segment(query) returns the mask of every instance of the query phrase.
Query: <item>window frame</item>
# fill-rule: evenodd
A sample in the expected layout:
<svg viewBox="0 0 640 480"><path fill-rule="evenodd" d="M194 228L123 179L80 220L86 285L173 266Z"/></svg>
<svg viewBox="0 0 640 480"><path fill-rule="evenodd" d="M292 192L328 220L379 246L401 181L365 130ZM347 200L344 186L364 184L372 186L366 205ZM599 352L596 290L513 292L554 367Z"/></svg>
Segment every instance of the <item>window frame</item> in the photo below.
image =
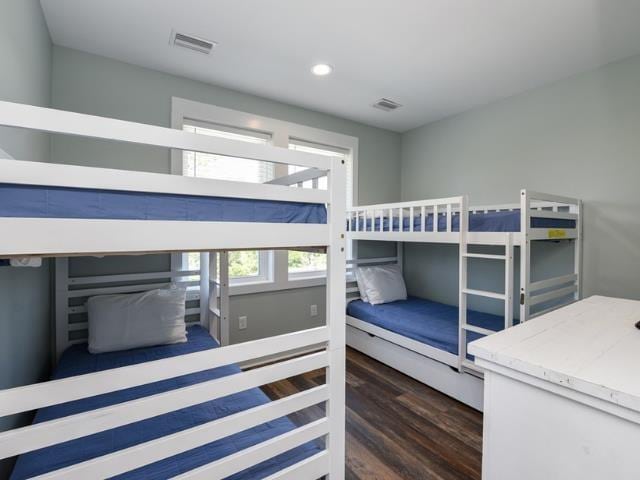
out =
<svg viewBox="0 0 640 480"><path fill-rule="evenodd" d="M229 128L231 131L236 130L254 131L257 133L270 136L272 145L289 149L289 143L299 141L315 144L329 146L349 152L352 172L352 193L345 208L356 204L358 196L358 138L351 136L237 110L172 96L171 107L171 128L181 129L189 121ZM288 251L272 251L260 254L269 256L270 270L268 278L258 280L253 277L246 277L246 281L233 281L230 286L230 294L235 295L318 286L326 284L326 271L320 271L290 275L288 269ZM182 151L173 149L171 153L171 174L183 175L183 158ZM275 169L276 178L288 175L288 165L276 164ZM179 269L183 263L181 254L172 254L172 268Z"/></svg>

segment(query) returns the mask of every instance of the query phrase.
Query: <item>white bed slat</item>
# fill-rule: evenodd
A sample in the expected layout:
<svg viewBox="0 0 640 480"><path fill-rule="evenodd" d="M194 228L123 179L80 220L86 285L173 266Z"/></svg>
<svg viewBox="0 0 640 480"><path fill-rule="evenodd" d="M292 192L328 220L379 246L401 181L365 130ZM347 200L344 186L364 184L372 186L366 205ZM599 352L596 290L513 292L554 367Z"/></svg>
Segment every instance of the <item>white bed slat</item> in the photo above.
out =
<svg viewBox="0 0 640 480"><path fill-rule="evenodd" d="M11 430L0 434L0 458L8 458L26 452L108 430L219 398L324 367L328 365L328 355L326 351L308 355L263 367L130 401L86 412Z"/></svg>
<svg viewBox="0 0 640 480"><path fill-rule="evenodd" d="M107 283L113 283L131 281L136 281L156 279L191 277L191 276L200 277L200 270L186 270L184 271L174 271L154 272L134 274L122 274L97 276L71 277L68 280L69 285L85 285Z"/></svg>
<svg viewBox="0 0 640 480"><path fill-rule="evenodd" d="M329 473L329 460L328 453L326 450L293 465L270 476L265 478L264 480L289 480L312 479L317 479Z"/></svg>
<svg viewBox="0 0 640 480"><path fill-rule="evenodd" d="M351 259L346 261L347 265L358 265L375 264L393 262L397 262L397 257L383 257L381 258L371 258L355 259Z"/></svg>
<svg viewBox="0 0 640 480"><path fill-rule="evenodd" d="M87 307L84 305L78 306L69 307L69 314L81 314L87 312ZM76 330L80 329L79 324L86 328L87 326L87 322L75 322L73 323L69 323L68 330ZM192 315L201 313L199 308L188 308L184 311L186 316Z"/></svg>
<svg viewBox="0 0 640 480"><path fill-rule="evenodd" d="M178 476L173 480L220 480L253 466L303 444L327 434L329 430L329 422L325 419L321 419L251 447L212 463Z"/></svg>
<svg viewBox="0 0 640 480"><path fill-rule="evenodd" d="M492 330L481 327L469 324L467 324L462 326L463 329L483 335L490 335L497 332L497 331Z"/></svg>
<svg viewBox="0 0 640 480"><path fill-rule="evenodd" d="M574 198L552 194L543 193L530 190L526 190L528 198L533 201L537 204L537 201L548 202L546 203L552 202L556 204L569 205L578 205L580 202L580 200Z"/></svg>
<svg viewBox="0 0 640 480"><path fill-rule="evenodd" d="M577 274L569 274L530 283L530 292L534 292L542 289L549 288L561 285L568 283L577 281Z"/></svg>
<svg viewBox="0 0 640 480"><path fill-rule="evenodd" d="M577 285L573 285L567 287L555 290L537 295L529 295L529 302L530 306L532 306L548 301L561 297L569 295L573 293L577 290Z"/></svg>
<svg viewBox="0 0 640 480"><path fill-rule="evenodd" d="M288 186L301 183L310 180L316 180L319 178L326 177L328 172L326 170L312 169L308 169L284 176L276 178L265 183L267 184ZM317 185L312 188L317 189Z"/></svg>
<svg viewBox="0 0 640 480"><path fill-rule="evenodd" d="M70 290L68 294L69 298L87 297L97 295L112 294L132 292L139 292L165 288L171 286L171 283L157 283L153 284L141 284L121 286L104 287L85 289ZM195 286L199 285L199 281L172 282L175 284L183 286Z"/></svg>
<svg viewBox="0 0 640 480"><path fill-rule="evenodd" d="M291 247L317 247L328 245L328 226L324 224L311 224L240 222L206 222L134 220L12 218L4 217L0 219L0 231L21 232L13 235L0 235L0 257L42 256L57 255L65 256L78 255L166 252L203 251L237 249L287 249Z"/></svg>
<svg viewBox="0 0 640 480"><path fill-rule="evenodd" d="M466 288L461 291L466 294L485 297L490 298L502 300L506 299L505 298L505 294L482 290L474 289L470 289Z"/></svg>
<svg viewBox="0 0 640 480"><path fill-rule="evenodd" d="M566 212L562 212L543 210L533 210L530 215L533 218L541 218L560 219L577 220L579 215L572 213Z"/></svg>
<svg viewBox="0 0 640 480"><path fill-rule="evenodd" d="M467 253L464 253L463 256L469 258L479 258L486 259L501 260L505 260L507 255L491 254Z"/></svg>
<svg viewBox="0 0 640 480"><path fill-rule="evenodd" d="M86 137L171 148L214 154L223 154L227 156L303 166L328 170L330 166L330 159L322 156L269 145L260 145L187 132L180 130L72 112L3 101L0 104L0 125L37 130L53 133L75 135Z"/></svg>
<svg viewBox="0 0 640 480"><path fill-rule="evenodd" d="M6 183L77 188L184 195L191 195L260 200L272 200L315 203L326 203L328 198L327 190L289 188L283 186L175 175L104 168L12 160L2 160L3 167L0 171L0 181Z"/></svg>
<svg viewBox="0 0 640 480"><path fill-rule="evenodd" d="M103 456L35 477L40 480L51 480L55 479L78 480L109 478L150 464L224 438L322 402L328 400L328 387L324 385L231 415L191 428Z"/></svg>
<svg viewBox="0 0 640 480"><path fill-rule="evenodd" d="M176 357L158 360L135 365L24 386L0 391L0 417L33 410L57 404L146 384L192 373L233 363L238 363L271 355L323 343L328 340L328 328L325 326L229 346L206 350Z"/></svg>

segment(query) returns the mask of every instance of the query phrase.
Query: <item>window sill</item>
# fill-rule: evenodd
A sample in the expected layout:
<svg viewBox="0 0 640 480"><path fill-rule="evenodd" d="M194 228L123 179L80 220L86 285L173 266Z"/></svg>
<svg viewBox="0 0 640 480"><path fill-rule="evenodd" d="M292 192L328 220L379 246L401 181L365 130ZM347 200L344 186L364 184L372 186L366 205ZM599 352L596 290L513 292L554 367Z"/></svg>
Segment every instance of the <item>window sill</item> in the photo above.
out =
<svg viewBox="0 0 640 480"><path fill-rule="evenodd" d="M231 285L230 290L230 296L243 295L266 292L280 291L321 286L326 284L326 279L324 275L322 276L318 276L295 279L291 279L285 282L276 282L272 281L262 282L258 282L247 284L243 284Z"/></svg>

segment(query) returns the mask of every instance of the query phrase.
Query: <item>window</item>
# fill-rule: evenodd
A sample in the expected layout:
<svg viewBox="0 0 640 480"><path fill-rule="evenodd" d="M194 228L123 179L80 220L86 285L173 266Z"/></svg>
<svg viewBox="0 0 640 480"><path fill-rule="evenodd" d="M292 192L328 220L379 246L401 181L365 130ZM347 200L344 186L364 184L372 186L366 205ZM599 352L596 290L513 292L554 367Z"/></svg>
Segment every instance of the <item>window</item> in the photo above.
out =
<svg viewBox="0 0 640 480"><path fill-rule="evenodd" d="M256 183L263 183L273 179L275 170L274 164L259 161L198 152L184 151L182 155L182 174L187 176ZM264 282L271 280L271 253L254 251L234 251L229 253L229 276L232 284ZM258 144L270 144L270 135L260 132L250 131L197 121L185 119L183 126L184 131L239 141ZM183 265L189 270L196 270L200 268L200 255L196 252L183 254Z"/></svg>
<svg viewBox="0 0 640 480"><path fill-rule="evenodd" d="M319 276L324 276L326 272L326 254L322 253L298 251L288 251L288 272L289 278L295 278ZM289 142L289 149L325 156L341 158L347 162L347 198L352 198L352 168L350 168L350 156L348 150L340 148L292 138ZM310 188L327 189L327 177L322 177L318 179L307 180L296 186L303 188ZM288 165L288 174L296 173L306 169L303 167Z"/></svg>
<svg viewBox="0 0 640 480"><path fill-rule="evenodd" d="M260 144L270 144L280 147L315 154L343 158L347 166L347 206L352 205L357 179L354 174L357 157L358 140L353 137L238 111L177 98L172 98L172 127L195 133ZM320 252L295 250L270 252L246 251L229 253L231 284L231 294L248 293L323 284L326 271L326 255ZM238 181L262 183L306 170L306 167L278 164L193 152L172 151L172 173L184 175ZM197 270L199 266L199 254L176 255L183 268ZM327 177L302 182L295 187L327 189Z"/></svg>
<svg viewBox="0 0 640 480"><path fill-rule="evenodd" d="M188 176L257 183L262 183L273 180L275 169L272 163L197 152L188 152L183 152L183 175ZM259 144L270 144L270 136L264 133L248 131L198 122L190 120L186 120L183 126L184 131L250 143Z"/></svg>

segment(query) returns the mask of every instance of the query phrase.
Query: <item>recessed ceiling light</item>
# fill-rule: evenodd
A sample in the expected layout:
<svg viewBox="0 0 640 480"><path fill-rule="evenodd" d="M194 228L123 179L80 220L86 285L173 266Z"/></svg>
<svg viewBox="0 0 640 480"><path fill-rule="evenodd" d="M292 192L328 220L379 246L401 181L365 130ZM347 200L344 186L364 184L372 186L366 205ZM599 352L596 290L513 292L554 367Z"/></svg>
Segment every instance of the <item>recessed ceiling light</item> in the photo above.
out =
<svg viewBox="0 0 640 480"><path fill-rule="evenodd" d="M314 75L320 76L324 76L328 75L333 72L333 67L330 65L321 63L313 66L311 70Z"/></svg>

